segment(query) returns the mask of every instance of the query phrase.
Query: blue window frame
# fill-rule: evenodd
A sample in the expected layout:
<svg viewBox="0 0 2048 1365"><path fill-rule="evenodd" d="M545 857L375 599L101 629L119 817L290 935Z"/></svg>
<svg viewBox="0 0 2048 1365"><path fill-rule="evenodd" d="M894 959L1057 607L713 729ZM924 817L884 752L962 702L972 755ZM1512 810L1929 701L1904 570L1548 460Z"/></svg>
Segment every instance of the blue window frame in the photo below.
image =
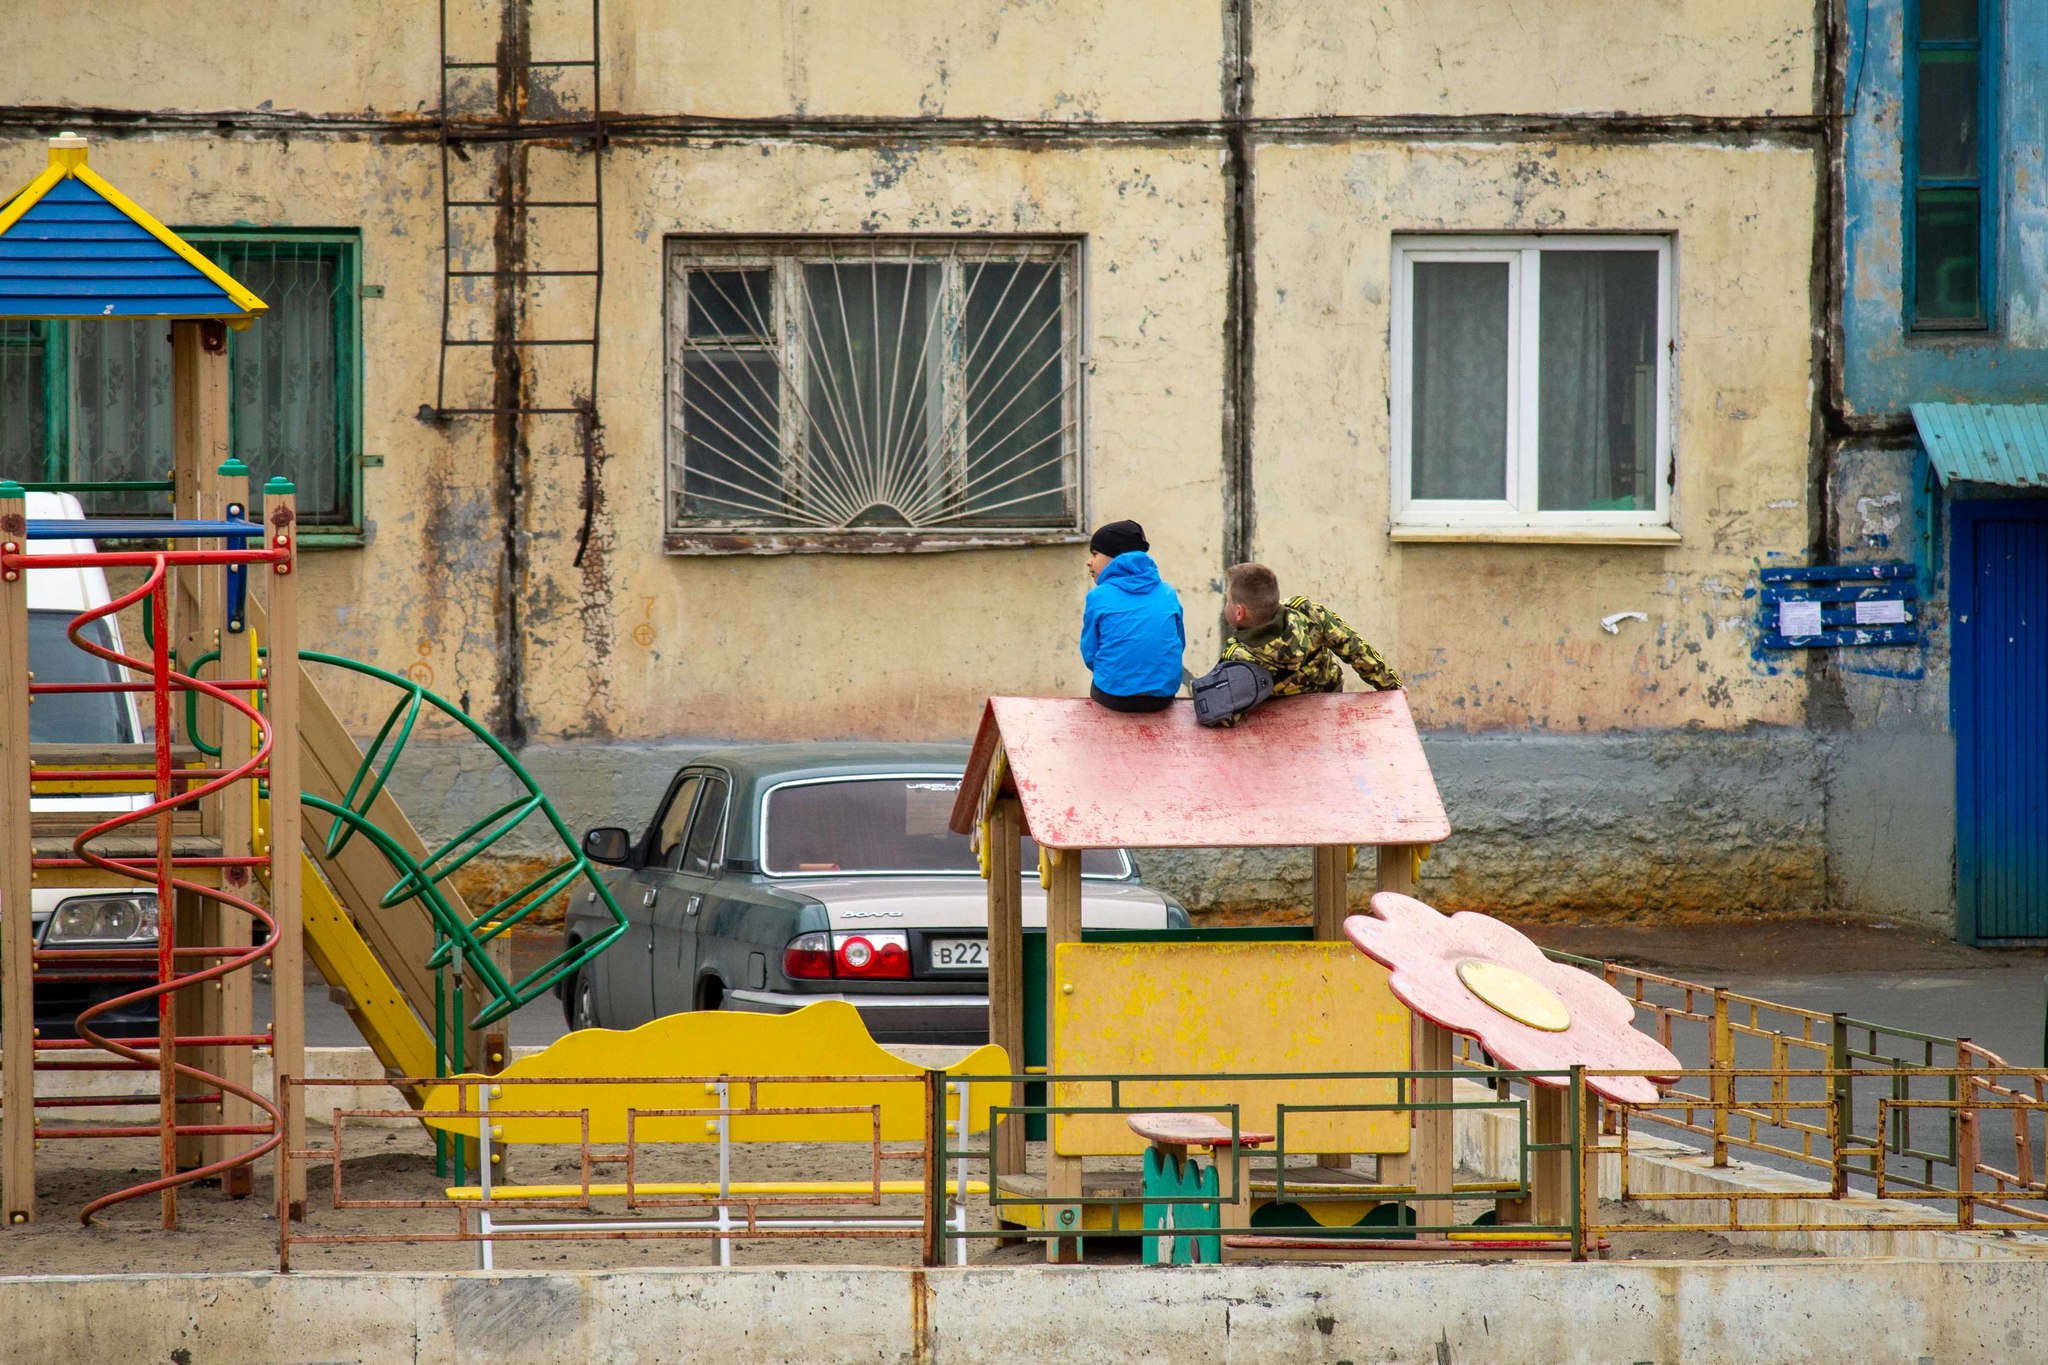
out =
<svg viewBox="0 0 2048 1365"><path fill-rule="evenodd" d="M1994 323L1996 191L1996 120L1998 0L1908 0L1904 81L1905 125L1904 286L1908 326L1915 331L1988 330Z"/></svg>
<svg viewBox="0 0 2048 1365"><path fill-rule="evenodd" d="M282 473L298 485L305 544L360 544L362 528L360 238L356 232L188 228L179 234L262 297L270 308L245 331L230 334L230 445L258 480ZM0 322L0 476L26 481L159 480L171 466L170 353L161 319ZM96 494L90 501L94 514L167 515L170 503L163 493Z"/></svg>

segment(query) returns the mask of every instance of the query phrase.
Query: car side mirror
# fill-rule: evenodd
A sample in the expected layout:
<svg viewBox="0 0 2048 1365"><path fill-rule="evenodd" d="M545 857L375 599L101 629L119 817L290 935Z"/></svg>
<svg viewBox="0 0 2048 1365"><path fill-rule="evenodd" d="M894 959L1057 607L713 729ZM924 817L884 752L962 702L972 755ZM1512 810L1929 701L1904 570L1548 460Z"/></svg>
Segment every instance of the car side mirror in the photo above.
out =
<svg viewBox="0 0 2048 1365"><path fill-rule="evenodd" d="M617 827L598 827L587 831L582 842L582 852L594 862L611 865L625 865L631 854L631 839L627 830Z"/></svg>

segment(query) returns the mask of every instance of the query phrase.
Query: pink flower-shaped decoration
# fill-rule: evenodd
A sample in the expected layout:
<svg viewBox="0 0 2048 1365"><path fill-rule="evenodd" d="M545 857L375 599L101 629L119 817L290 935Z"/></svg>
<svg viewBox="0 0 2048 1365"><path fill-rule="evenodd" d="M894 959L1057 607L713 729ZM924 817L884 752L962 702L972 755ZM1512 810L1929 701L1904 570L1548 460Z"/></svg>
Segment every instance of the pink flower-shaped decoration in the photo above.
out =
<svg viewBox="0 0 2048 1365"><path fill-rule="evenodd" d="M1682 1065L1668 1049L1634 1028L1632 1003L1604 981L1574 967L1551 961L1519 931L1486 915L1466 911L1448 916L1409 896L1384 891L1371 897L1372 916L1351 916L1343 927L1356 946L1391 971L1390 988L1412 1011L1452 1032L1476 1038L1489 1054L1510 1070L1637 1069L1671 1084ZM1658 1086L1642 1076L1587 1076L1588 1087L1621 1105L1656 1102ZM1543 1078L1539 1083L1562 1088L1564 1080Z"/></svg>

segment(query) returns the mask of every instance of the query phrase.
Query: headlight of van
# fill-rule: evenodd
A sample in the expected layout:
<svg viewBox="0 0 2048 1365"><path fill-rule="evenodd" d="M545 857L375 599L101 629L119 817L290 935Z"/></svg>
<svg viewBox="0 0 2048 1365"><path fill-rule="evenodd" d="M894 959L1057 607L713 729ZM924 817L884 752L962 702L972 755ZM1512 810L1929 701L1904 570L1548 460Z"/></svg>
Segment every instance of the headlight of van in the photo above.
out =
<svg viewBox="0 0 2048 1365"><path fill-rule="evenodd" d="M158 936L159 911L157 898L152 894L75 896L60 902L49 921L44 938L45 945L92 943L156 943Z"/></svg>

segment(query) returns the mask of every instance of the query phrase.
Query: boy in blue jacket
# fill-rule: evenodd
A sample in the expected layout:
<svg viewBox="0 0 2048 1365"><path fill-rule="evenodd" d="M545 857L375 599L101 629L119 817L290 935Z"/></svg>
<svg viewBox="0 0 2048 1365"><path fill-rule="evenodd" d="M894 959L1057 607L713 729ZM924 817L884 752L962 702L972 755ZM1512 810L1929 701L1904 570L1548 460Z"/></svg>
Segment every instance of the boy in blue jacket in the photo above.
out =
<svg viewBox="0 0 2048 1365"><path fill-rule="evenodd" d="M1100 705L1121 712L1156 712L1168 707L1182 683L1185 640L1181 608L1175 590L1161 578L1140 524L1124 519L1103 525L1091 536L1088 569L1095 584L1086 597L1079 649L1092 675L1090 695Z"/></svg>

